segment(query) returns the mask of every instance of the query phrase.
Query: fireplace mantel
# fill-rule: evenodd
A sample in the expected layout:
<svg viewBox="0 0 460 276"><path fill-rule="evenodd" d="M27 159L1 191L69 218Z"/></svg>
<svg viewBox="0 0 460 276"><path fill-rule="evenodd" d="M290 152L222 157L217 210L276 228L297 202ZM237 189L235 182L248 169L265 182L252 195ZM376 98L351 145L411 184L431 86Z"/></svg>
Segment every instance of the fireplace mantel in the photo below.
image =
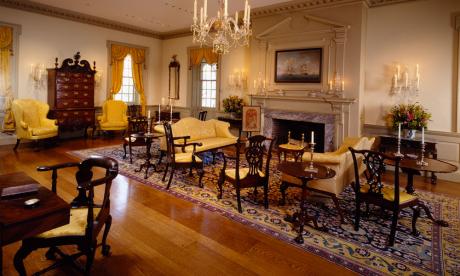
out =
<svg viewBox="0 0 460 276"><path fill-rule="evenodd" d="M309 97L289 96L267 95L250 95L251 99L263 100L292 101L300 101L316 103L327 103L337 105L337 104L342 105L350 105L356 102L356 99L352 98L329 97Z"/></svg>

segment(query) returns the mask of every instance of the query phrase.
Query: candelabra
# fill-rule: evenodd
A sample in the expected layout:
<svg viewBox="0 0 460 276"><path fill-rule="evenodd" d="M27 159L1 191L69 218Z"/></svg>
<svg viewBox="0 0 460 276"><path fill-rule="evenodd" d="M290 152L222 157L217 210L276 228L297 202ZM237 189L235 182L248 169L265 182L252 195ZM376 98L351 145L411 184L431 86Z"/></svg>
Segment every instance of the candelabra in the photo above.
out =
<svg viewBox="0 0 460 276"><path fill-rule="evenodd" d="M419 166L427 166L428 164L425 160L424 162L425 147L425 143L422 143L421 146L421 155L420 159L415 163Z"/></svg>
<svg viewBox="0 0 460 276"><path fill-rule="evenodd" d="M42 86L45 73L45 68L44 64L31 64L30 73L31 79L32 79L34 83L34 87L37 89Z"/></svg>
<svg viewBox="0 0 460 276"><path fill-rule="evenodd" d="M313 157L314 151L315 143L309 143L310 147L310 159L311 157L310 163L308 167L306 167L304 171L309 172L317 173L318 171L318 169L314 167Z"/></svg>
<svg viewBox="0 0 460 276"><path fill-rule="evenodd" d="M228 84L231 89L238 90L243 90L246 86L247 77L244 70L235 70L235 72L230 74L228 78Z"/></svg>
<svg viewBox="0 0 460 276"><path fill-rule="evenodd" d="M194 12L193 23L191 26L191 30L193 34L193 43L200 43L201 46L206 45L212 45L214 53L225 54L229 52L230 48L249 45L249 38L252 34L252 31L250 27L250 7L247 0L245 3L244 15L241 25L238 16L238 10L235 14L235 18L228 16L228 0L219 0L219 9L216 17L207 18L207 0L204 0L204 5L200 9L200 17L198 21L197 13L197 1L195 0L194 3Z"/></svg>
<svg viewBox="0 0 460 276"><path fill-rule="evenodd" d="M391 91L390 89L391 94L401 96L403 101L412 101L414 97L419 97L420 78L419 69L419 64L416 65L415 78L409 78L409 70L407 66L402 74L399 63L395 68L395 74L393 75L392 82Z"/></svg>
<svg viewBox="0 0 460 276"><path fill-rule="evenodd" d="M334 74L333 80L330 80L328 86L328 94L333 95L337 97L339 97L343 95L344 88L345 84L343 80L339 74L335 73Z"/></svg>

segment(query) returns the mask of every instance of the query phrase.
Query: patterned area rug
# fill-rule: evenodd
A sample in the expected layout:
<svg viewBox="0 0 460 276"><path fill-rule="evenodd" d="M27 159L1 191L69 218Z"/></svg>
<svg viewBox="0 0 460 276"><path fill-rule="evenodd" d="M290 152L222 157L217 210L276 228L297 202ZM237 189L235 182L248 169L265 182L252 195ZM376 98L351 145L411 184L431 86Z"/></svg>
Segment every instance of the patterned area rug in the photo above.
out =
<svg viewBox="0 0 460 276"><path fill-rule="evenodd" d="M223 198L217 201L217 176L223 162L219 160L212 166L210 156L204 156L205 162L204 188L199 188L197 174L192 177L177 171L169 191L165 190L166 182L161 181L162 173L151 172L147 179L143 179L144 173L133 172L143 162L145 147L134 148L135 162L129 165L129 157L124 161L122 145L75 151L69 153L82 159L94 154L111 157L119 161L120 173L156 189L195 203L207 209L265 233L292 245L325 258L332 262L364 275L386 274L399 275L460 275L460 198L456 198L422 191L416 193L429 206L435 218L441 218L449 222L449 227L442 227L432 224L423 212L417 223L417 227L421 234L417 237L411 236L411 209L401 212L394 246L389 248L386 244L390 229L389 214L381 215L378 208L362 219L359 231L354 231L352 224L354 217L354 195L352 189L348 188L340 195L340 203L346 214L346 224L341 224L337 213L331 200L319 201L310 207L309 214L318 216L319 222L329 230L322 232L307 226L303 234L305 242L301 246L293 241L297 233L290 223L284 221L284 217L298 209L300 194L298 189L288 188L286 206L278 206L280 177L276 169L277 159L272 158L270 181L270 198L269 209L263 209L263 191L254 196L253 189L245 189L242 193L243 214L239 214L236 208L236 193L230 185L224 186ZM155 152L156 144L151 151Z"/></svg>

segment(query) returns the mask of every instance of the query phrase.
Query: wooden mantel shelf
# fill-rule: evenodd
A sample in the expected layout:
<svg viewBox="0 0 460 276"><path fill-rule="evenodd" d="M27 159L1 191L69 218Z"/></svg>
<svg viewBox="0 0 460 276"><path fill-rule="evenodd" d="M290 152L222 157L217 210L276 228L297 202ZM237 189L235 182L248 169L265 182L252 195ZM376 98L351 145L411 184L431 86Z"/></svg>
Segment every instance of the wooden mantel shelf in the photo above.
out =
<svg viewBox="0 0 460 276"><path fill-rule="evenodd" d="M300 101L311 102L324 103L333 104L350 105L356 102L356 99L352 98L344 98L327 96L325 97L308 97L290 96L268 95L250 95L251 99L273 100L290 101Z"/></svg>

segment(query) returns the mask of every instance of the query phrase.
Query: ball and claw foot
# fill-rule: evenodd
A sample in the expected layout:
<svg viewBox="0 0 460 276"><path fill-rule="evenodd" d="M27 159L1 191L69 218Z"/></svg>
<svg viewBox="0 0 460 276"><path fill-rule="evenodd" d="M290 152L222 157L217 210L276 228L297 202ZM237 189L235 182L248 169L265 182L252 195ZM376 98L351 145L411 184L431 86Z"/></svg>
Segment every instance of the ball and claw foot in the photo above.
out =
<svg viewBox="0 0 460 276"><path fill-rule="evenodd" d="M102 248L102 255L106 257L110 255L111 251L110 253L110 245L103 245Z"/></svg>

